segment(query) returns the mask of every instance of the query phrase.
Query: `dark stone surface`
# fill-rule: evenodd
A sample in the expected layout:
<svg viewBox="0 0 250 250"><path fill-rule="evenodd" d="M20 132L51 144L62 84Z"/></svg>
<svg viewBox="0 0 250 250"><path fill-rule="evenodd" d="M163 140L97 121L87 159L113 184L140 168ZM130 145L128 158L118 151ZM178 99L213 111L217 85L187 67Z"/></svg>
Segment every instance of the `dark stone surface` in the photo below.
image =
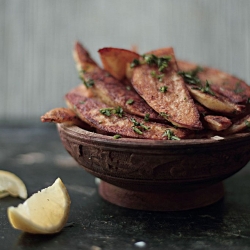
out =
<svg viewBox="0 0 250 250"><path fill-rule="evenodd" d="M61 143L54 125L28 126L11 126L7 127L2 125L0 129L0 169L11 171L19 176L26 184L29 195L53 183L57 176L61 178L67 187L72 201L68 224L60 233L53 235L33 235L21 232L12 228L9 223L6 211L8 207L18 205L22 200L17 198L9 197L0 200L0 250L11 249L89 249L93 250L104 249L173 249L177 250L184 249L250 249L250 168L249 164L241 171L225 181L226 196L223 200L205 208L181 212L154 212L136 211L115 206L101 199L98 194L94 178L77 165L64 149ZM144 241L147 245L141 248L134 243Z"/></svg>

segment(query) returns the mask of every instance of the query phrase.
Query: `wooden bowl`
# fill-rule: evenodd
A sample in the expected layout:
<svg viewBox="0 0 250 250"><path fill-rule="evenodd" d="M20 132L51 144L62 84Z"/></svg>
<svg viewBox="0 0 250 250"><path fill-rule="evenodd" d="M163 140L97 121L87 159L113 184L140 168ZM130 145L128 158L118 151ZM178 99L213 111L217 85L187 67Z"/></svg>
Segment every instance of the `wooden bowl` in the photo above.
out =
<svg viewBox="0 0 250 250"><path fill-rule="evenodd" d="M250 159L250 133L242 133L227 137L222 140L206 139L191 139L176 141L162 141L125 138L115 139L111 136L103 135L88 131L75 126L58 125L58 129L62 143L71 156L88 172L102 180L99 186L99 194L106 200L114 204L124 207L143 210L160 211L174 211L191 209L205 206L214 203L223 197L224 193L222 181L235 173L245 166Z"/></svg>

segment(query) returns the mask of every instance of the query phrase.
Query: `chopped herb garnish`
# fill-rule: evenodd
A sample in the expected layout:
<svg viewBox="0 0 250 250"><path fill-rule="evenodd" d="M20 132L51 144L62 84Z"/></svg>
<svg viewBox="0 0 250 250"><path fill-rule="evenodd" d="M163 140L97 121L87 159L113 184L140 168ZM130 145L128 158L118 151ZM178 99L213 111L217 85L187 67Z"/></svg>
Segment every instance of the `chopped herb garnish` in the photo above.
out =
<svg viewBox="0 0 250 250"><path fill-rule="evenodd" d="M143 133L138 127L134 126L132 128L134 132L136 132L138 134L142 135Z"/></svg>
<svg viewBox="0 0 250 250"><path fill-rule="evenodd" d="M215 95L213 91L211 90L209 82L206 80L205 86L199 88L200 90L201 91L205 93L207 93L214 96Z"/></svg>
<svg viewBox="0 0 250 250"><path fill-rule="evenodd" d="M106 72L105 75L106 77L110 77L112 75L108 72Z"/></svg>
<svg viewBox="0 0 250 250"><path fill-rule="evenodd" d="M245 122L246 127L249 129L250 127L250 123L247 119Z"/></svg>
<svg viewBox="0 0 250 250"><path fill-rule="evenodd" d="M174 135L173 131L172 131L169 129L167 129L163 134L162 136L165 137L169 138L167 139L170 140L180 140L180 138Z"/></svg>
<svg viewBox="0 0 250 250"><path fill-rule="evenodd" d="M162 72L167 68L171 59L171 56L168 56L158 57L152 54L146 54L142 56L145 62L146 63L151 66L151 65L155 65L157 66L159 71Z"/></svg>
<svg viewBox="0 0 250 250"><path fill-rule="evenodd" d="M120 117L124 116L123 115L123 110L119 105L116 109L115 107L115 114L116 114Z"/></svg>
<svg viewBox="0 0 250 250"><path fill-rule="evenodd" d="M204 70L203 69L199 66L194 69L195 70L184 72L186 71L179 71L178 74L183 77L184 81L189 84L191 84L198 85L198 87L201 83L200 79L197 76L198 73Z"/></svg>
<svg viewBox="0 0 250 250"><path fill-rule="evenodd" d="M106 116L110 116L113 109L111 108L102 108L104 109L100 109L100 113Z"/></svg>
<svg viewBox="0 0 250 250"><path fill-rule="evenodd" d="M130 68L133 68L139 65L140 65L140 61L138 59L134 59L130 64Z"/></svg>
<svg viewBox="0 0 250 250"><path fill-rule="evenodd" d="M90 79L86 81L83 77L82 75L86 73L86 71L84 70L80 70L79 73L79 77L80 79L87 88L93 87L94 83L94 80L92 79Z"/></svg>
<svg viewBox="0 0 250 250"><path fill-rule="evenodd" d="M127 91L128 90L131 90L131 87L130 86L126 86Z"/></svg>
<svg viewBox="0 0 250 250"><path fill-rule="evenodd" d="M148 114L145 114L144 119L145 121L149 121L150 114L146 113Z"/></svg>
<svg viewBox="0 0 250 250"><path fill-rule="evenodd" d="M118 139L122 137L118 134L117 134L113 136L114 139Z"/></svg>
<svg viewBox="0 0 250 250"><path fill-rule="evenodd" d="M138 122L133 118L130 119L133 123L132 129L135 130L133 131L139 134L142 134L143 133L142 130L149 130L150 128L151 127L146 126L142 123Z"/></svg>
<svg viewBox="0 0 250 250"><path fill-rule="evenodd" d="M84 101L79 101L78 104L84 104L86 102Z"/></svg>
<svg viewBox="0 0 250 250"><path fill-rule="evenodd" d="M159 91L163 93L167 92L167 86L161 86L159 90Z"/></svg>
<svg viewBox="0 0 250 250"><path fill-rule="evenodd" d="M235 85L234 93L235 92L237 94L241 93L245 91L244 88L243 89L240 83L241 82L237 82Z"/></svg>
<svg viewBox="0 0 250 250"><path fill-rule="evenodd" d="M123 110L122 108L118 106L119 107L113 108L104 108L99 110L101 114L105 115L106 116L111 116L111 114L116 114L120 117L124 116L123 115Z"/></svg>
<svg viewBox="0 0 250 250"><path fill-rule="evenodd" d="M249 104L250 102L250 98L247 98L247 99L246 103Z"/></svg>
<svg viewBox="0 0 250 250"><path fill-rule="evenodd" d="M151 76L158 79L158 81L162 82L164 75L165 74L161 74L157 75L155 71L151 71Z"/></svg>
<svg viewBox="0 0 250 250"><path fill-rule="evenodd" d="M134 100L132 99L128 99L130 100L127 100L126 104L130 105L134 103Z"/></svg>
<svg viewBox="0 0 250 250"><path fill-rule="evenodd" d="M166 119L170 118L169 117L169 115L164 112L160 112L159 114L161 114L159 115Z"/></svg>
<svg viewBox="0 0 250 250"><path fill-rule="evenodd" d="M92 79L88 79L90 80L86 81L86 87L89 88L94 86L94 80Z"/></svg>
<svg viewBox="0 0 250 250"><path fill-rule="evenodd" d="M138 122L133 118L129 119L133 122L134 126L140 126L140 123Z"/></svg>
<svg viewBox="0 0 250 250"><path fill-rule="evenodd" d="M82 80L83 84L87 87L85 88L90 88L94 86L94 80L92 79L87 80L89 81L85 81L85 79L81 76L78 77Z"/></svg>

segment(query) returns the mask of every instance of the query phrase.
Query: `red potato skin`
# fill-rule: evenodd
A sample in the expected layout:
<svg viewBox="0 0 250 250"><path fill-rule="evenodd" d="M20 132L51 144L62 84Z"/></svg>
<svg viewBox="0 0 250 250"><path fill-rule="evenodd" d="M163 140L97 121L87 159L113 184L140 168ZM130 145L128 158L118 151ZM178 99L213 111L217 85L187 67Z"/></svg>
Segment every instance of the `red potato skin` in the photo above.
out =
<svg viewBox="0 0 250 250"><path fill-rule="evenodd" d="M118 80L122 80L126 75L126 67L128 63L130 63L135 59L139 59L140 55L132 51L118 48L107 47L99 50L98 51L99 54L103 65L103 68Z"/></svg>
<svg viewBox="0 0 250 250"><path fill-rule="evenodd" d="M151 72L153 71L157 74L161 74L155 66L150 66L146 64L141 65L135 68L133 74L132 80L132 84L135 89L138 93L155 111L159 113L164 113L168 115L167 120L173 124L180 127L187 128L193 130L199 130L203 128L201 122L199 118L199 113L191 97L182 77L177 74L177 69L178 69L175 58L173 48L165 48L158 52L162 56L164 50L164 55L171 56L171 61L170 59L169 65L164 72L164 76L161 81L151 76ZM167 89L166 93L160 93L159 88L166 85Z"/></svg>
<svg viewBox="0 0 250 250"><path fill-rule="evenodd" d="M234 76L220 70L209 67L202 67L203 70L199 72L197 76L199 77L202 82L206 82L207 79L211 85L211 89L219 94L220 94L228 98L231 102L238 103L247 103L248 99L249 97L250 99L250 87L247 83L240 79ZM196 64L180 60L177 61L177 62L179 70L182 71L191 71L195 69L198 65Z"/></svg>

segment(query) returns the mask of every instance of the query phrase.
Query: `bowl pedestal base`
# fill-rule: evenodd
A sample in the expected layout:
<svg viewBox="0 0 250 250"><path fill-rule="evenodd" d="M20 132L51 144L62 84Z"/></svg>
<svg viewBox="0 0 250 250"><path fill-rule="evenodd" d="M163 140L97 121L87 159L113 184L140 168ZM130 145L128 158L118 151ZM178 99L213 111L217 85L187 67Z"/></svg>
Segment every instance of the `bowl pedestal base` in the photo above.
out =
<svg viewBox="0 0 250 250"><path fill-rule="evenodd" d="M206 206L214 203L221 199L224 195L223 183L221 182L208 186L200 188L190 190L186 189L180 190L170 190L163 192L149 192L135 191L129 190L115 186L104 181L101 181L99 188L99 193L102 198L116 205L127 208L140 210L155 211L179 211L198 208Z"/></svg>

